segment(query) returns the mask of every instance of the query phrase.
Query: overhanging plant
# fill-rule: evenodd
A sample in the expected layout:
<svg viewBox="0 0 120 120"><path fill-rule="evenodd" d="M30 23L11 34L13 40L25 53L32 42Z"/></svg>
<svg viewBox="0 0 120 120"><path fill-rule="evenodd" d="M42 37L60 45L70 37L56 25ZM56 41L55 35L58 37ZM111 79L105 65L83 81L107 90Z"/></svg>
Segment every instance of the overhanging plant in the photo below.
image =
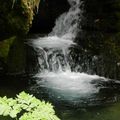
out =
<svg viewBox="0 0 120 120"><path fill-rule="evenodd" d="M19 120L60 120L55 114L55 112L52 105L51 104L47 102L46 104L45 101L41 101L32 95L30 95L24 92L21 92L15 99L11 98L7 98L6 96L4 97L0 97L0 115L5 116L9 116L14 119Z"/></svg>

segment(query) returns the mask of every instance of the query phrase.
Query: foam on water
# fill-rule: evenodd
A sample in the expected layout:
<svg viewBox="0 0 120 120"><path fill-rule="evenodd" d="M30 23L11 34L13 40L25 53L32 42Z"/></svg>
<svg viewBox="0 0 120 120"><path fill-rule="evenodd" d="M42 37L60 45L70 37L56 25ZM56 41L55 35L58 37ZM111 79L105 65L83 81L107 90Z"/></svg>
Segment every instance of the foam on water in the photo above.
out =
<svg viewBox="0 0 120 120"><path fill-rule="evenodd" d="M50 36L46 37L42 37L34 40L35 39L31 39L32 45L36 48L41 48L39 49L44 48L51 49L49 48L58 49L66 49L70 47L71 45L75 45L75 43L69 39L68 40L68 36L66 39L66 36L61 37L55 36Z"/></svg>
<svg viewBox="0 0 120 120"><path fill-rule="evenodd" d="M90 101L89 100L94 98L91 97L99 93L99 91L101 88L102 87L97 87L97 83L93 81L99 81L103 82L108 80L103 77L100 77L96 75L91 75L84 73L79 73L68 71L62 72L64 71L51 72L47 71L43 73L39 73L34 77L38 78L37 83L37 87L35 85L35 89L36 88L40 89L41 92L46 92L47 90L47 93L50 98L51 99L56 102L60 102L62 101L66 102L66 101L70 103L68 104L78 104L85 103L86 105L86 101ZM45 91L41 91L41 88L45 89L43 90Z"/></svg>
<svg viewBox="0 0 120 120"><path fill-rule="evenodd" d="M85 73L77 73L69 71L64 72L60 71L62 72L49 72L45 71L47 72L41 73L36 75L36 77L40 78L44 78L40 81L38 81L38 84L47 88L51 88L56 91L56 90L65 91L68 93L72 93L76 94L81 95L89 94L99 92L99 88L96 88L94 84L92 84L90 83L94 80L104 80L102 81L107 80L103 77L100 77L96 75L89 75Z"/></svg>

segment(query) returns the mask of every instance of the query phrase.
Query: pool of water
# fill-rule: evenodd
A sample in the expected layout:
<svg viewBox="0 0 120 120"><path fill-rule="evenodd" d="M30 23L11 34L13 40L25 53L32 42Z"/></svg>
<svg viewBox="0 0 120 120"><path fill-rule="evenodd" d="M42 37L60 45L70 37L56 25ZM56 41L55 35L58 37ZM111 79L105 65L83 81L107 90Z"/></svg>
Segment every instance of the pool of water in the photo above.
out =
<svg viewBox="0 0 120 120"><path fill-rule="evenodd" d="M34 86L33 84L29 86L29 92L32 93L40 99L45 99L43 100L50 101L55 107L55 109L57 114L61 119L62 120L119 120L120 116L120 82L118 81L107 79L103 77L100 77L96 75L90 75L83 73L78 73L68 72L68 71L64 73L54 73L40 74L35 76L33 82L34 80Z"/></svg>
<svg viewBox="0 0 120 120"><path fill-rule="evenodd" d="M69 109L68 108L59 110L60 118L63 120L119 120L120 116L120 102L112 104L111 104L104 106L93 106L85 108L79 108L75 109L77 108L71 109L73 108Z"/></svg>
<svg viewBox="0 0 120 120"><path fill-rule="evenodd" d="M6 84L2 83L0 89L0 96L2 96L6 95L10 97L13 97L20 92L24 90L29 93L34 94L37 98L42 99L40 100L45 99L45 101L50 101L55 107L54 106L57 115L62 119L60 120L119 120L120 116L120 85L119 81L109 80L104 80L104 78L99 78L98 80L98 76L92 76L92 80L90 75L83 74L77 76L78 77L79 76L79 80L77 79L77 86L83 85L81 89L75 88L76 83L74 78L74 80L73 81L72 77L70 79L70 74L69 72L69 77L66 77L66 75L61 74L57 75L57 77L54 75L48 76L42 76L42 78L34 77L9 77L5 77L2 79L7 81L7 80L11 81L10 83ZM22 87L20 86L21 80L24 84L24 81L29 81L29 84L27 84ZM82 78L87 79L87 84L81 82ZM20 83L17 83L13 82L17 79L19 79ZM66 78L65 82L61 82L61 78L62 80L64 79L65 81L65 77ZM66 81L69 82L69 83L66 88ZM59 81L59 84L55 84L57 80ZM92 89L91 90L91 86L96 88ZM46 81L49 79L51 82ZM72 74L71 76L75 75L76 74ZM55 79L58 77L60 79ZM74 92L71 92L71 88L72 90ZM81 80L79 83L78 81L80 80ZM59 76L62 75L61 77Z"/></svg>

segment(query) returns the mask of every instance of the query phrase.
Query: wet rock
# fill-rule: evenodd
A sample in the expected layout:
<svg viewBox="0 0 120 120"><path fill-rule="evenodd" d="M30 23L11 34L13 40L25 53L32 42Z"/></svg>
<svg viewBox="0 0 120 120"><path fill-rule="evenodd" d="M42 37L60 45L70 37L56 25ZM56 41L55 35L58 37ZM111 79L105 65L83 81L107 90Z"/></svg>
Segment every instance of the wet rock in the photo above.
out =
<svg viewBox="0 0 120 120"><path fill-rule="evenodd" d="M2 38L5 38L9 36L18 35L22 35L26 34L29 30L30 27L32 23L33 17L35 13L35 12L38 8L40 0L10 0L7 2L3 0L0 0L0 27L1 25L0 30L0 38L1 38L0 40L5 40Z"/></svg>
<svg viewBox="0 0 120 120"><path fill-rule="evenodd" d="M81 64L83 64L83 71L84 71L88 72L91 68L93 74L94 73L99 74L99 75L108 77L114 79L120 79L120 73L119 75L120 69L120 65L119 67L120 59L120 1L118 0L83 0L84 4L83 17L81 22L80 25L82 28L77 37L76 40L81 47L80 53L81 59ZM95 56L98 59L94 59Z"/></svg>
<svg viewBox="0 0 120 120"><path fill-rule="evenodd" d="M4 66L7 66L9 72L10 69L10 73L12 71L17 72L23 70L24 64L21 62L24 62L23 56L25 52L23 50L23 46L21 49L21 44L23 44L23 42L25 42L20 39L18 39L20 37L25 36L28 32L32 24L33 18L36 13L37 12L40 1L41 0L10 0L6 2L7 1L1 0L0 1L0 61L2 61L0 65L0 69L7 69L3 67L4 65L2 64L7 64ZM14 45L15 49L13 51L13 47ZM16 37L16 35L17 36L17 40Z"/></svg>

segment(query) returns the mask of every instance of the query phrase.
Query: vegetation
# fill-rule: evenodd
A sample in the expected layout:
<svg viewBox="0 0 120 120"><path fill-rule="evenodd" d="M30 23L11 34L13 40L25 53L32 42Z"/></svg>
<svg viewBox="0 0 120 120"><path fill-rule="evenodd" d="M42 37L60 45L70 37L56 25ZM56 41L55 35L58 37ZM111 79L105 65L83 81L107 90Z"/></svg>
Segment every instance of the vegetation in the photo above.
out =
<svg viewBox="0 0 120 120"><path fill-rule="evenodd" d="M22 38L24 38L28 32L32 24L32 22L37 11L39 6L40 0L10 0L6 1L4 0L0 0L0 67L4 72L11 73L11 72L16 74L20 73L24 73L25 69L24 66L23 68L25 61L24 63L23 55L25 59L24 50L23 46L22 46L24 42ZM11 61L14 62L14 64L11 64ZM19 60L19 61L17 60L18 58ZM20 48L19 46L20 44ZM16 55L17 53L17 57ZM21 54L18 54L19 53ZM16 60L18 61L15 61Z"/></svg>
<svg viewBox="0 0 120 120"><path fill-rule="evenodd" d="M13 37L11 37L3 41L0 41L0 58L1 58L6 62L10 48L10 47L13 43L16 38L14 35Z"/></svg>
<svg viewBox="0 0 120 120"><path fill-rule="evenodd" d="M25 35L27 34L32 24L32 21L34 16L36 12L36 8L37 10L39 5L40 0L10 0L7 2L3 0L0 0L0 12L1 10L0 24L1 28L0 29L0 34L1 32L0 37L1 38L0 41L1 41L12 36L16 36Z"/></svg>
<svg viewBox="0 0 120 120"><path fill-rule="evenodd" d="M55 114L55 112L52 105L49 103L45 103L45 101L41 101L39 100L35 97L24 92L21 92L15 99L11 98L7 98L6 96L2 98L1 96L0 99L0 115L5 116L9 116L14 119L19 120L60 120Z"/></svg>

